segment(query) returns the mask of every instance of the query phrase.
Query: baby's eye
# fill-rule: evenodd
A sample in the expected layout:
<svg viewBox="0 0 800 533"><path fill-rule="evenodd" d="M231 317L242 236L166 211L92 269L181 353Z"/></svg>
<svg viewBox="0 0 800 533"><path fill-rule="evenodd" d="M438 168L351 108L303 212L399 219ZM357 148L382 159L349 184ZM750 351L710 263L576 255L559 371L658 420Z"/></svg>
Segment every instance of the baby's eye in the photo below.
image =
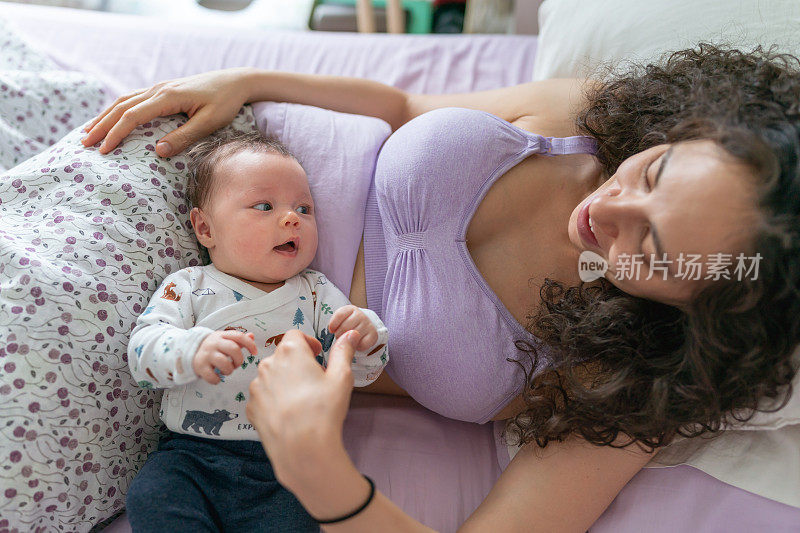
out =
<svg viewBox="0 0 800 533"><path fill-rule="evenodd" d="M301 206L299 207L298 208L298 212L300 212L302 214L310 214L311 210L312 209L308 206Z"/></svg>
<svg viewBox="0 0 800 533"><path fill-rule="evenodd" d="M272 209L272 207L270 203L260 203L253 206L255 209L264 211L268 211Z"/></svg>

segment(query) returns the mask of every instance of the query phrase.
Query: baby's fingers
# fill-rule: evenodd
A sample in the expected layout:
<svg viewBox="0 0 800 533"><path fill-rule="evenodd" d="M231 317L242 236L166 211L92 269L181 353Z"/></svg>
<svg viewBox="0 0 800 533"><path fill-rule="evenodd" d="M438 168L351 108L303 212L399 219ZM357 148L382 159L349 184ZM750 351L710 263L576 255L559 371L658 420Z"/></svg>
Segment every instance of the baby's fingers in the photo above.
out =
<svg viewBox="0 0 800 533"><path fill-rule="evenodd" d="M334 333L337 338L344 334L345 332L353 330L358 330L362 337L370 323L362 313L354 312L342 323Z"/></svg>
<svg viewBox="0 0 800 533"><path fill-rule="evenodd" d="M341 327L342 323L350 317L356 311L356 307L352 305L346 305L336 310L330 320L328 326L328 331L335 334Z"/></svg>
<svg viewBox="0 0 800 533"><path fill-rule="evenodd" d="M234 368L241 366L243 359L241 348L237 341L226 338L222 338L217 346L219 351L229 359Z"/></svg>
<svg viewBox="0 0 800 533"><path fill-rule="evenodd" d="M223 338L231 340L237 343L240 347L248 350L251 355L257 355L257 348L254 341L254 335L251 333L244 333L236 331L225 331L222 335ZM238 365L241 365L243 358L240 349L233 361Z"/></svg>
<svg viewBox="0 0 800 533"><path fill-rule="evenodd" d="M216 352L210 359L211 364L214 368L218 369L221 374L225 375L229 375L234 371L235 367L232 359L227 353L221 352Z"/></svg>
<svg viewBox="0 0 800 533"><path fill-rule="evenodd" d="M365 351L370 347L377 342L378 338L377 332L374 327L370 327L366 328L357 328L357 330L361 335L361 339L358 344L356 349L359 351Z"/></svg>
<svg viewBox="0 0 800 533"><path fill-rule="evenodd" d="M214 371L214 367L210 364L204 366L198 373L199 377L210 384L214 385L219 383L221 380L218 374Z"/></svg>

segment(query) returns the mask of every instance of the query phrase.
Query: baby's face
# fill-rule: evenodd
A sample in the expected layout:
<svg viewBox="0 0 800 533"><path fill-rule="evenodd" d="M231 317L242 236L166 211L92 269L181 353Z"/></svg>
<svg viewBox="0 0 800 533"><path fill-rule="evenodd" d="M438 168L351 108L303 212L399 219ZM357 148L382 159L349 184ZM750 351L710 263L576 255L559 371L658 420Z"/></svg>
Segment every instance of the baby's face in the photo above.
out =
<svg viewBox="0 0 800 533"><path fill-rule="evenodd" d="M200 242L208 248L212 261L219 270L246 280L262 283L276 283L286 280L308 267L316 253L318 240L314 206L305 172L294 159L273 153L265 154L247 150L236 153L222 161L214 171L213 193L207 206L202 210L208 222L209 232L206 244L199 228L195 227Z"/></svg>

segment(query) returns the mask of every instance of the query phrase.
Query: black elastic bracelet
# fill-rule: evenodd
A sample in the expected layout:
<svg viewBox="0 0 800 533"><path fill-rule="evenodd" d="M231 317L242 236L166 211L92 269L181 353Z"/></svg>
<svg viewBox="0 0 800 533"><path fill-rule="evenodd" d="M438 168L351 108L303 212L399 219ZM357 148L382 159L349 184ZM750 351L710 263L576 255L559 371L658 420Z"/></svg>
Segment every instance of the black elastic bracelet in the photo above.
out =
<svg viewBox="0 0 800 533"><path fill-rule="evenodd" d="M330 524L342 522L355 516L362 512L371 502L375 494L375 485L372 479L365 475L362 476L366 479L370 486L370 491L367 499L362 505L352 512L338 518L327 520L321 520L314 518L315 521L319 524Z"/></svg>

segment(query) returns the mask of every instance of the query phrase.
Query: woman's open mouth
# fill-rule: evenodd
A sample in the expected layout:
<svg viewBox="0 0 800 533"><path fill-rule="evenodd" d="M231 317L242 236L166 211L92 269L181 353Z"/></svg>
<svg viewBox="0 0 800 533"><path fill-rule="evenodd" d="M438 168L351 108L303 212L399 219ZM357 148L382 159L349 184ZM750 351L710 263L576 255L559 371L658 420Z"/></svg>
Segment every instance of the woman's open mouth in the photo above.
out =
<svg viewBox="0 0 800 533"><path fill-rule="evenodd" d="M579 236L586 246L599 248L599 244L593 230L591 220L589 216L589 207L592 202L588 201L583 206L579 213L577 221L577 228Z"/></svg>
<svg viewBox="0 0 800 533"><path fill-rule="evenodd" d="M272 249L277 252L284 255L293 256L297 254L298 244L298 239L292 239L282 244L277 246Z"/></svg>

